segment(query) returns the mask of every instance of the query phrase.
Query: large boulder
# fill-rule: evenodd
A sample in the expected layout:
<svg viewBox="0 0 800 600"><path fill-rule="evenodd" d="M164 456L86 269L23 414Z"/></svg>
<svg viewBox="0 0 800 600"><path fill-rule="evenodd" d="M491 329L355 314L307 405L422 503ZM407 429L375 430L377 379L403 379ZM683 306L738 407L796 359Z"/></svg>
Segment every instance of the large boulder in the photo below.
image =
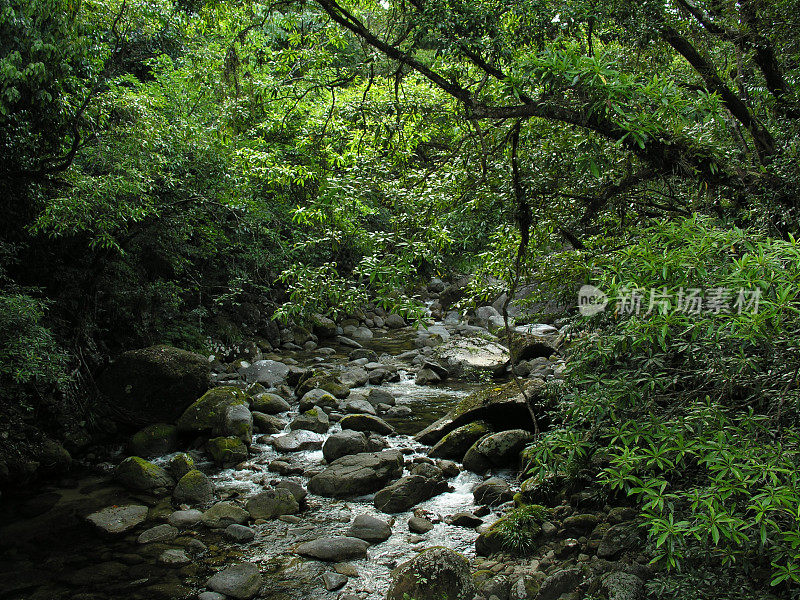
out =
<svg viewBox="0 0 800 600"><path fill-rule="evenodd" d="M283 487L279 488L269 488L250 498L246 503L245 508L250 514L253 519L272 519L282 515L293 514L299 512L299 504L294 494L288 489Z"/></svg>
<svg viewBox="0 0 800 600"><path fill-rule="evenodd" d="M542 357L547 358L557 352L556 343L554 336L549 336L539 335L522 331L512 331L511 336L510 360L515 364L521 361L533 359Z"/></svg>
<svg viewBox="0 0 800 600"><path fill-rule="evenodd" d="M431 479L418 475L411 475L402 478L377 492L374 498L374 506L382 512L389 513L405 512L417 504L433 497L448 490L448 484L440 480Z"/></svg>
<svg viewBox="0 0 800 600"><path fill-rule="evenodd" d="M445 416L416 434L415 440L426 445L434 445L448 433L463 425L482 420L496 431L526 427L534 428L526 400L526 395L534 403L542 401L542 389L543 385L542 381L529 380L521 383L526 394L520 392L519 385L515 380L502 385L491 386L473 393L463 399Z"/></svg>
<svg viewBox="0 0 800 600"><path fill-rule="evenodd" d="M322 447L323 455L326 461L330 463L343 456L369 452L369 443L366 435L362 432L351 430L344 430L330 435Z"/></svg>
<svg viewBox="0 0 800 600"><path fill-rule="evenodd" d="M485 372L495 373L503 370L508 362L509 358L508 350L495 338L488 335L484 337L475 335L471 336L454 337L436 347L433 354L437 361L445 367L451 376L470 376Z"/></svg>
<svg viewBox="0 0 800 600"><path fill-rule="evenodd" d="M174 485L174 481L164 469L154 464L139 457L128 457L119 464L115 471L115 478L124 486L132 490L139 491L150 491L157 488L170 488Z"/></svg>
<svg viewBox="0 0 800 600"><path fill-rule="evenodd" d="M209 433L216 436L225 436L230 435L238 437L245 443L249 443L248 436L252 439L252 416L250 420L249 433L246 426L241 426L244 411L250 412L246 394L241 389L230 386L224 386L210 390L185 410L177 422L178 430L184 433ZM233 410L233 421L229 420L230 410ZM233 429L229 430L230 425Z"/></svg>
<svg viewBox="0 0 800 600"><path fill-rule="evenodd" d="M129 443L129 450L132 455L148 458L162 456L176 450L178 446L177 434L177 430L175 426L162 423L158 423L146 427L133 435Z"/></svg>
<svg viewBox="0 0 800 600"><path fill-rule="evenodd" d="M297 554L325 561L332 561L339 562L356 559L365 558L367 554L369 543L361 539L350 537L342 536L340 537L333 537L319 538L299 545L296 549Z"/></svg>
<svg viewBox="0 0 800 600"><path fill-rule="evenodd" d="M402 454L396 450L387 450L375 453L362 453L344 456L335 460L325 469L311 478L308 485L310 491L318 495L329 497L342 497L363 495L377 491L389 482L402 474L404 462Z"/></svg>
<svg viewBox="0 0 800 600"><path fill-rule="evenodd" d="M238 370L239 374L243 376L248 383L260 383L270 388L274 388L288 383L292 369L288 365L274 360L260 360Z"/></svg>
<svg viewBox="0 0 800 600"><path fill-rule="evenodd" d="M434 547L423 551L413 558L397 567L392 573L392 581L386 596L386 600L406 600L410 598L417 600L472 600L477 591L471 573L468 559L455 551L442 547Z"/></svg>
<svg viewBox="0 0 800 600"><path fill-rule="evenodd" d="M442 458L455 460L460 462L471 446L481 438L487 434L491 433L491 429L487 423L483 421L477 421L457 428L446 435L428 451L428 455L435 458Z"/></svg>
<svg viewBox="0 0 800 600"><path fill-rule="evenodd" d="M505 480L496 477L492 477L476 485L473 490L473 497L475 504L482 505L495 505L510 500L513 496L510 486Z"/></svg>
<svg viewBox="0 0 800 600"><path fill-rule="evenodd" d="M520 429L514 429L486 435L479 440L468 450L463 459L464 468L480 474L493 467L500 467L515 466L519 461L520 452L535 439L531 432Z"/></svg>
<svg viewBox="0 0 800 600"><path fill-rule="evenodd" d="M237 600L249 600L257 595L262 585L262 578L258 566L252 563L242 563L225 568L213 576L207 581L206 586L214 591Z"/></svg>
<svg viewBox="0 0 800 600"><path fill-rule="evenodd" d="M123 353L105 370L99 380L100 389L113 401L120 423L144 423L171 422L178 418L188 406L209 389L211 372L209 361L203 356L165 345L160 345Z"/></svg>
<svg viewBox="0 0 800 600"><path fill-rule="evenodd" d="M192 469L180 478L173 492L173 496L177 504L203 505L212 501L214 496L214 484L205 474L196 469Z"/></svg>

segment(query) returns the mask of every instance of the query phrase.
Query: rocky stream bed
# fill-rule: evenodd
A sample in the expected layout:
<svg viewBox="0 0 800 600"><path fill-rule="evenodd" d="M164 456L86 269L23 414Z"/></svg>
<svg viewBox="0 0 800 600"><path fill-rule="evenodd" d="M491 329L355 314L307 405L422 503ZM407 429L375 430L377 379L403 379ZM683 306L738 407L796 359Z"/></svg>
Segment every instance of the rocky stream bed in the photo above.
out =
<svg viewBox="0 0 800 600"><path fill-rule="evenodd" d="M314 332L246 360L215 364L214 386L171 422L148 426L108 455L88 457L82 468L35 492L4 497L0 510L0 598L39 600L183 599L218 600L225 598L379 600L511 600L603 597L613 600L640 599L649 571L642 553L633 509L611 506L588 490L567 490L554 482L524 483L519 476L520 452L534 438L523 389L533 398L546 380L557 378L564 365L557 351L559 330L546 325L518 326L510 355L522 380L508 381L509 351L490 331L499 329L498 315L487 308L469 325L448 313L422 330L408 326L398 315L374 314L342 325L320 319ZM512 555L498 532L511 509L535 503L545 505L535 522L524 522L534 546Z"/></svg>

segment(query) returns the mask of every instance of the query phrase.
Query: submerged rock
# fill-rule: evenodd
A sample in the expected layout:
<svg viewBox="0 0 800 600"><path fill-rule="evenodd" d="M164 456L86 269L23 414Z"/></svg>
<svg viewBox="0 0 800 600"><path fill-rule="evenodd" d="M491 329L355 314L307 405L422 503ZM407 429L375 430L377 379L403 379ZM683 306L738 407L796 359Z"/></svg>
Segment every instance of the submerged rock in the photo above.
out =
<svg viewBox="0 0 800 600"><path fill-rule="evenodd" d="M386 596L386 600L406 600L411 597L417 600L472 600L476 593L476 588L471 575L469 561L462 555L445 547L434 547L420 553L412 559L402 564L392 572L392 582Z"/></svg>
<svg viewBox="0 0 800 600"><path fill-rule="evenodd" d="M142 523L147 519L148 509L146 506L136 505L125 505L123 506L111 506L91 514L86 517L89 522L100 530L105 533L114 535L124 533L136 527Z"/></svg>

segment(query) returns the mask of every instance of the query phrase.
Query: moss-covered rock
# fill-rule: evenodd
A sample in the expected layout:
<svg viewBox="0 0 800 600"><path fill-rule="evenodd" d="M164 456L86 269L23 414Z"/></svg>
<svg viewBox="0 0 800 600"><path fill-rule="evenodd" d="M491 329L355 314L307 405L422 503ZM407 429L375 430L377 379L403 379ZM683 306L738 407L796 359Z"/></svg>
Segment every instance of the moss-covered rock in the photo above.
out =
<svg viewBox="0 0 800 600"><path fill-rule="evenodd" d="M184 475L195 468L195 462L193 457L186 453L178 453L171 458L165 467L166 471L176 480L180 480Z"/></svg>
<svg viewBox="0 0 800 600"><path fill-rule="evenodd" d="M115 477L121 484L130 489L138 491L149 491L158 488L171 488L174 482L167 472L162 468L140 457L135 456L126 458L117 467L115 473Z"/></svg>
<svg viewBox="0 0 800 600"><path fill-rule="evenodd" d="M548 337L530 333L512 332L511 339L511 360L514 365L520 361L543 357L548 357L555 353L556 349L552 340Z"/></svg>
<svg viewBox="0 0 800 600"><path fill-rule="evenodd" d="M337 398L342 399L346 398L350 392L349 387L342 382L339 378L331 374L325 373L321 374L315 374L305 379L298 384L295 390L296 396L301 398L308 392L317 388L325 390Z"/></svg>
<svg viewBox="0 0 800 600"><path fill-rule="evenodd" d="M264 392L252 396L250 400L250 406L252 411L257 411L269 415L273 415L285 412L291 409L289 404L286 400L274 393Z"/></svg>
<svg viewBox="0 0 800 600"><path fill-rule="evenodd" d="M434 547L425 550L409 561L402 564L392 572L392 582L386 596L387 600L407 600L411 597L415 600L472 600L476 593L476 587L471 575L469 561L462 555L445 547Z"/></svg>
<svg viewBox="0 0 800 600"><path fill-rule="evenodd" d="M514 429L486 435L473 444L463 457L463 463L465 468L476 473L482 473L493 467L500 467L515 466L519 461L520 454L528 444L533 443L534 435L528 431L520 429Z"/></svg>
<svg viewBox="0 0 800 600"><path fill-rule="evenodd" d="M203 356L165 345L160 345L123 353L106 369L99 379L99 387L114 403L119 422L134 423L173 422L196 399L210 387L210 363Z"/></svg>
<svg viewBox="0 0 800 600"><path fill-rule="evenodd" d="M426 445L433 445L440 441L444 436L462 425L482 420L495 430L499 430L523 427L533 427L526 400L526 395L533 402L541 402L543 382L530 380L523 383L525 395L521 393L518 383L514 381L501 385L492 385L471 394L460 401L458 405L444 417L438 420L417 434L414 439Z"/></svg>
<svg viewBox="0 0 800 600"><path fill-rule="evenodd" d="M249 412L249 406L246 395L241 389L230 386L223 386L208 391L199 399L186 409L177 422L178 431L185 433L210 433L214 435L235 435L239 436L239 432L231 432L227 431L230 409L234 407L242 407L242 409L234 409L240 412L244 409ZM252 436L252 420L250 434Z"/></svg>
<svg viewBox="0 0 800 600"><path fill-rule="evenodd" d="M488 424L483 421L477 421L457 428L446 435L435 445L428 452L429 456L455 460L460 462L471 446L481 438L492 431Z"/></svg>
<svg viewBox="0 0 800 600"><path fill-rule="evenodd" d="M161 456L174 451L178 447L177 430L175 426L162 423L149 425L132 436L129 445L129 453L134 456L151 457Z"/></svg>
<svg viewBox="0 0 800 600"><path fill-rule="evenodd" d="M183 476L178 482L173 493L173 497L177 503L184 503L192 505L201 505L206 504L212 501L214 496L214 486L212 481L203 473L196 469L192 469Z"/></svg>
<svg viewBox="0 0 800 600"><path fill-rule="evenodd" d="M224 467L235 465L247 459L248 455L247 446L237 437L230 436L228 437L218 437L210 439L206 445L206 449L217 465Z"/></svg>

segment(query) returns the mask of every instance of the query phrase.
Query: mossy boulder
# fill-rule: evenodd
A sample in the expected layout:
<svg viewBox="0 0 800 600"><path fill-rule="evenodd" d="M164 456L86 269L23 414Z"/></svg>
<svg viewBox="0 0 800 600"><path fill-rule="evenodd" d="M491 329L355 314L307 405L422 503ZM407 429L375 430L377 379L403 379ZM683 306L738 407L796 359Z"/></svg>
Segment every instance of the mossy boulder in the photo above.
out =
<svg viewBox="0 0 800 600"><path fill-rule="evenodd" d="M465 468L476 473L482 473L493 467L501 467L516 466L520 458L520 454L528 444L532 443L535 438L531 432L521 429L514 429L486 435L473 444L463 457L463 463Z"/></svg>
<svg viewBox="0 0 800 600"><path fill-rule="evenodd" d="M521 361L542 357L547 358L554 354L557 350L551 337L538 335L530 333L516 332L512 332L510 354L512 363L515 364Z"/></svg>
<svg viewBox="0 0 800 600"><path fill-rule="evenodd" d="M183 476L178 482L173 493L173 497L177 503L184 503L192 505L201 505L206 504L212 501L214 496L214 484L205 474L196 469L192 469Z"/></svg>
<svg viewBox="0 0 800 600"><path fill-rule="evenodd" d="M446 435L429 450L428 455L435 458L443 458L455 460L460 462L471 446L482 437L492 432L490 426L484 421L477 421L457 428Z"/></svg>
<svg viewBox="0 0 800 600"><path fill-rule="evenodd" d="M519 384L515 381L500 385L492 385L471 394L463 399L445 416L416 434L415 440L426 445L434 445L446 435L460 426L481 420L496 431L523 427L533 429L533 423L527 406L526 395L532 403L541 403L543 382L535 380L521 381L525 395L520 390Z"/></svg>
<svg viewBox="0 0 800 600"><path fill-rule="evenodd" d="M292 408L286 400L274 393L264 392L252 396L250 400L250 406L251 410L270 415L274 415L288 411Z"/></svg>
<svg viewBox="0 0 800 600"><path fill-rule="evenodd" d="M209 361L203 356L166 345L160 345L123 353L106 369L99 379L99 388L114 403L117 422L126 424L172 422L195 400L210 388L211 372Z"/></svg>
<svg viewBox="0 0 800 600"><path fill-rule="evenodd" d="M159 488L170 488L174 485L174 481L164 469L140 457L135 456L126 458L117 467L115 471L115 478L124 486L132 490L139 491L149 491Z"/></svg>
<svg viewBox="0 0 800 600"><path fill-rule="evenodd" d="M253 519L272 519L282 515L295 514L300 510L298 501L295 496L289 489L283 488L268 488L247 500L245 508L250 514Z"/></svg>
<svg viewBox="0 0 800 600"><path fill-rule="evenodd" d="M184 475L195 468L195 462L193 457L186 453L179 453L170 458L165 467L166 471L176 480L180 480Z"/></svg>
<svg viewBox="0 0 800 600"><path fill-rule="evenodd" d="M472 578L468 559L455 551L442 547L434 547L425 550L410 560L397 567L392 573L392 582L386 596L387 600L407 600L411 597L415 600L472 600L476 593L475 583Z"/></svg>
<svg viewBox="0 0 800 600"><path fill-rule="evenodd" d="M222 386L208 391L199 399L186 409L177 422L178 431L184 433L208 433L219 436L234 435L247 442L247 433L245 410L249 415L249 406L246 395L241 389L230 386ZM250 417L250 424L249 435L252 436L252 417ZM245 425L240 427L243 420ZM231 416L238 417L233 420Z"/></svg>
<svg viewBox="0 0 800 600"><path fill-rule="evenodd" d="M174 451L178 446L178 441L177 428L173 425L161 423L157 423L146 427L132 436L129 445L129 450L132 455L150 458L164 455Z"/></svg>
<svg viewBox="0 0 800 600"><path fill-rule="evenodd" d="M254 431L264 434L275 434L281 432L287 424L276 416L263 413L257 411L253 411L252 414Z"/></svg>
<svg viewBox="0 0 800 600"><path fill-rule="evenodd" d="M248 451L246 446L239 438L231 436L225 437L218 437L207 440L206 449L216 464L223 467L233 466L247 459L248 457Z"/></svg>
<svg viewBox="0 0 800 600"><path fill-rule="evenodd" d="M308 392L314 389L321 389L328 392L337 398L342 399L346 398L350 392L350 388L337 377L328 373L322 374L315 374L305 379L298 384L295 390L296 396L301 398Z"/></svg>

